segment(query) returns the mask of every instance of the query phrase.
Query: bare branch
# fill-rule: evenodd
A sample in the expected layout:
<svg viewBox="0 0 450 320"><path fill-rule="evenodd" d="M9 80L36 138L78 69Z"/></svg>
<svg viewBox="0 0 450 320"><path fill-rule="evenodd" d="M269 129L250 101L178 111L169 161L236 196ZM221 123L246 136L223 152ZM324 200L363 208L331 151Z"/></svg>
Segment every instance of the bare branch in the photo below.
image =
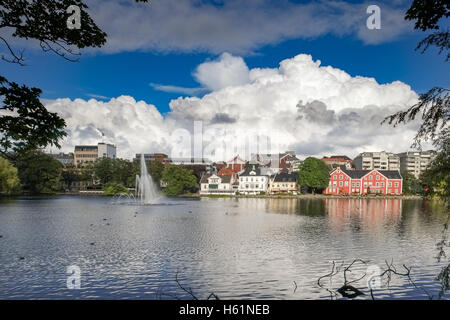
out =
<svg viewBox="0 0 450 320"><path fill-rule="evenodd" d="M26 65L24 64L25 58L24 60L23 54L24 50L22 50L18 53L14 52L14 51L5 38L4 38L0 36L0 40L2 40L8 49L13 59L5 57L2 53L1 58L2 60L11 63L16 63L22 66Z"/></svg>

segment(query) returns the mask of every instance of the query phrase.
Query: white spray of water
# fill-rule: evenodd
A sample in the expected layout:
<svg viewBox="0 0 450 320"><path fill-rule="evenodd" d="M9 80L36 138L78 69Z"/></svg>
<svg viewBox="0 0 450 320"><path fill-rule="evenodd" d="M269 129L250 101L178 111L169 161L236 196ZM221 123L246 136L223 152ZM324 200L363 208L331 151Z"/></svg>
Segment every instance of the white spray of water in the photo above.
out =
<svg viewBox="0 0 450 320"><path fill-rule="evenodd" d="M140 176L136 174L136 193L142 204L154 204L159 200L160 196L155 185L151 176L148 172L144 156L145 155L141 154L140 165Z"/></svg>

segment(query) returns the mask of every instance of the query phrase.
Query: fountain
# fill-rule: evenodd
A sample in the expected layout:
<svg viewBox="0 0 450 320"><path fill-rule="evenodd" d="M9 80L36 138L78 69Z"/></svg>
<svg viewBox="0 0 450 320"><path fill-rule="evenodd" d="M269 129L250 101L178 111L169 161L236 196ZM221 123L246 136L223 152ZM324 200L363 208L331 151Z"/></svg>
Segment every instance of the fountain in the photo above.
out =
<svg viewBox="0 0 450 320"><path fill-rule="evenodd" d="M140 176L136 174L136 190L137 200L141 199L140 200L141 204L153 204L157 202L160 197L157 191L157 189L150 174L148 172L144 156L145 155L141 154L140 165Z"/></svg>

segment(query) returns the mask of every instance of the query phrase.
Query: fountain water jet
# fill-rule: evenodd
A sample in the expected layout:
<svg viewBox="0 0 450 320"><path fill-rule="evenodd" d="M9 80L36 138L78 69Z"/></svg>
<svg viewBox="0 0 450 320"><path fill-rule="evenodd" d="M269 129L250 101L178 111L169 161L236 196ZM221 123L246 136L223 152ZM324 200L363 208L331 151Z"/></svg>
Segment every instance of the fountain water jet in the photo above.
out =
<svg viewBox="0 0 450 320"><path fill-rule="evenodd" d="M138 198L142 204L153 204L157 202L160 197L157 191L157 189L150 174L148 172L144 156L145 155L141 154L140 165L140 176L136 174L136 194Z"/></svg>

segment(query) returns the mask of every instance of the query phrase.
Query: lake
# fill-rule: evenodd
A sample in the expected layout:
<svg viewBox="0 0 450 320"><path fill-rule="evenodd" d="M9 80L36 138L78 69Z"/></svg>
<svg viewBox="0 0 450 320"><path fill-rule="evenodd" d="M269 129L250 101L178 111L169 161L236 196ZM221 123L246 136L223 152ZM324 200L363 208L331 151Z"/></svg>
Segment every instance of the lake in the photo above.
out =
<svg viewBox="0 0 450 320"><path fill-rule="evenodd" d="M0 200L0 299L188 299L192 297L179 287L191 288L196 297L204 299L213 291L221 299L328 299L335 297L316 283L319 277L330 273L334 260L336 265L349 264L355 259L369 260L366 264L356 263L348 277L356 279L369 268L385 268L385 261L393 262L399 272L404 272L402 265L412 266L411 277L417 287L413 286L406 277L393 276L389 285L383 281L374 291L376 299L428 299L424 291L436 296L440 286L434 279L443 264L436 263L436 244L440 239L446 212L442 206L434 202L419 200L385 199L271 199L260 198L169 199L158 205L138 206L133 203L104 197L56 196L52 197L26 197ZM69 266L78 266L80 273L80 289L68 289L67 284ZM362 299L370 299L365 279L355 284L365 293ZM331 283L335 290L343 280L342 274L337 274ZM325 288L330 285L329 278L323 278L321 283Z"/></svg>

